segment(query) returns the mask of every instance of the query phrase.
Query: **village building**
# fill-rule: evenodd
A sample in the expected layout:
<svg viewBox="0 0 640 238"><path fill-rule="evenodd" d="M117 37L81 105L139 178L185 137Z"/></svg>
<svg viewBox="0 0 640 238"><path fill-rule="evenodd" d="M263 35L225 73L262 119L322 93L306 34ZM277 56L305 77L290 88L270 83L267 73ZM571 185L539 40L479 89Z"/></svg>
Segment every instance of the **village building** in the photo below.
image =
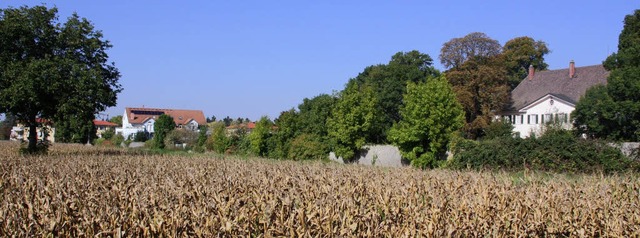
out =
<svg viewBox="0 0 640 238"><path fill-rule="evenodd" d="M204 114L201 110L166 109L150 108L131 108L127 107L124 112L122 122L122 127L116 128L116 134L120 134L127 138L134 135L139 132L145 132L149 138L153 136L154 132L154 125L159 116L165 114L172 117L176 125L176 128L181 128L193 131L198 131L199 126L206 125L206 121Z"/></svg>
<svg viewBox="0 0 640 238"><path fill-rule="evenodd" d="M609 73L602 65L597 65L581 67L575 67L575 63L571 61L568 68L564 69L543 71L536 72L534 68L530 65L528 76L512 91L511 96L512 103L510 109L505 111L500 114L503 118L513 124L515 133L524 138L533 135L540 135L544 130L545 126L551 123L565 129L572 129L572 119L570 115L573 111L577 103L584 95L588 89L596 85L602 85L606 84Z"/></svg>
<svg viewBox="0 0 640 238"><path fill-rule="evenodd" d="M37 123L41 125L36 128L37 141L41 141L45 139L45 137L48 142L53 143L55 142L55 129L51 121L39 118L36 118ZM13 126L10 134L10 141L19 141L24 142L28 141L30 129L28 126L21 122L17 122L16 126Z"/></svg>
<svg viewBox="0 0 640 238"><path fill-rule="evenodd" d="M93 120L93 123L96 128L96 136L97 134L98 138L102 138L102 134L108 130L115 130L118 126L119 125L108 121L98 120Z"/></svg>

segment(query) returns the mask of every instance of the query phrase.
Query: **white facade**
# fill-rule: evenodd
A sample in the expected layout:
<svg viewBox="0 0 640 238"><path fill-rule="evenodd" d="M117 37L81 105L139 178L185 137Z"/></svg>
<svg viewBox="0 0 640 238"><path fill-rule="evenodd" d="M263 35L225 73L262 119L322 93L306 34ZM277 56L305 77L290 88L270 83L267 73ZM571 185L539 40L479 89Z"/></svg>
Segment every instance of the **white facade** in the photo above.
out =
<svg viewBox="0 0 640 238"><path fill-rule="evenodd" d="M541 135L545 128L550 124L559 125L565 129L572 129L572 124L570 114L575 108L574 104L550 94L548 94L543 97L528 105L520 110L516 114L508 115L504 115L504 118L513 124L515 133L517 133L520 137L525 138L535 134L537 136Z"/></svg>
<svg viewBox="0 0 640 238"><path fill-rule="evenodd" d="M196 119L191 118L200 116L203 124L205 120L203 114L199 112L200 115L194 115L194 110L183 110L161 109L128 108L126 108L122 119L122 128L116 128L116 134L121 134L126 139L134 135L139 132L145 132L150 137L152 137L154 133L154 126L155 122L160 115L165 114L174 117L174 122L176 123L176 127L197 132L200 125Z"/></svg>
<svg viewBox="0 0 640 238"><path fill-rule="evenodd" d="M154 131L154 125L155 121L156 120L152 119L147 120L141 124L130 123L130 121L127 114L125 109L125 113L123 114L122 123L122 128L116 128L116 134L121 134L126 139L130 137L128 136L132 136L139 132L146 132L150 134L148 135L152 135Z"/></svg>

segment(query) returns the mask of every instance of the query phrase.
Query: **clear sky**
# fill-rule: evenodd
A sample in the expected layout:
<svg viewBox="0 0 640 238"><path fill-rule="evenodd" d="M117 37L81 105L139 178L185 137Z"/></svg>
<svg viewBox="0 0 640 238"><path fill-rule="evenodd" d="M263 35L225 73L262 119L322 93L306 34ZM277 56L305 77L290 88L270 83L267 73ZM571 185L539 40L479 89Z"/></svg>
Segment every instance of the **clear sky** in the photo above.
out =
<svg viewBox="0 0 640 238"><path fill-rule="evenodd" d="M295 107L305 98L342 89L348 80L358 75L366 66L388 62L393 54L400 51L418 50L431 56L437 68L443 69L438 57L442 44L451 39L473 32L483 32L503 44L514 37L527 36L547 43L552 52L545 58L551 69L567 68L570 60L575 60L577 66L600 64L609 54L617 50L618 35L622 29L624 16L640 8L640 0L620 0L598 1L591 0L517 1L510 0L482 1L427 1L409 0L387 1L147 1L116 0L108 1L34 1L0 0L0 7L44 4L58 7L60 20L64 21L73 11L90 20L114 46L108 53L122 75L120 82L125 90L118 97L117 106L106 110L109 116L121 115L125 107L148 107L204 110L205 116L259 119L263 114L273 119L282 111Z"/></svg>

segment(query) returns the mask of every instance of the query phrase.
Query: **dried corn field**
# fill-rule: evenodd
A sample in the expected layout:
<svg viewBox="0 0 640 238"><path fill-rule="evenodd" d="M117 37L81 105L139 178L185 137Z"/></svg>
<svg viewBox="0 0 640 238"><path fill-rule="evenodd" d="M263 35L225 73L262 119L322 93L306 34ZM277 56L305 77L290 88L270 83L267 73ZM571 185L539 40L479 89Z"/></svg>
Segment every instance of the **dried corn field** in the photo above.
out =
<svg viewBox="0 0 640 238"><path fill-rule="evenodd" d="M22 157L17 154L17 144L0 143L1 160L0 177L0 236L71 236L75 237L184 236L266 237L279 236L343 237L490 236L597 236L632 237L640 235L640 181L636 175L614 176L584 176L538 175L522 178L507 174L445 171L439 170L425 172L407 168L393 169L318 163L286 162L256 159L225 159L209 155L153 155L135 154L113 149L109 150L57 144L48 157Z"/></svg>

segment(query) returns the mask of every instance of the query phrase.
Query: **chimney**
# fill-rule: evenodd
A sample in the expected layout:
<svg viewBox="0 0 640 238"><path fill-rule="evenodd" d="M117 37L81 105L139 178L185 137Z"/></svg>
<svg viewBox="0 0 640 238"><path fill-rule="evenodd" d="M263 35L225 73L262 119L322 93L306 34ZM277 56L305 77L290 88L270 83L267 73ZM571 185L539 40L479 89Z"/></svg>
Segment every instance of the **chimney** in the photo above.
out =
<svg viewBox="0 0 640 238"><path fill-rule="evenodd" d="M575 74L575 64L573 60L570 61L569 70L569 78L574 78Z"/></svg>
<svg viewBox="0 0 640 238"><path fill-rule="evenodd" d="M528 79L531 80L533 79L535 72L533 65L530 65L529 68Z"/></svg>

